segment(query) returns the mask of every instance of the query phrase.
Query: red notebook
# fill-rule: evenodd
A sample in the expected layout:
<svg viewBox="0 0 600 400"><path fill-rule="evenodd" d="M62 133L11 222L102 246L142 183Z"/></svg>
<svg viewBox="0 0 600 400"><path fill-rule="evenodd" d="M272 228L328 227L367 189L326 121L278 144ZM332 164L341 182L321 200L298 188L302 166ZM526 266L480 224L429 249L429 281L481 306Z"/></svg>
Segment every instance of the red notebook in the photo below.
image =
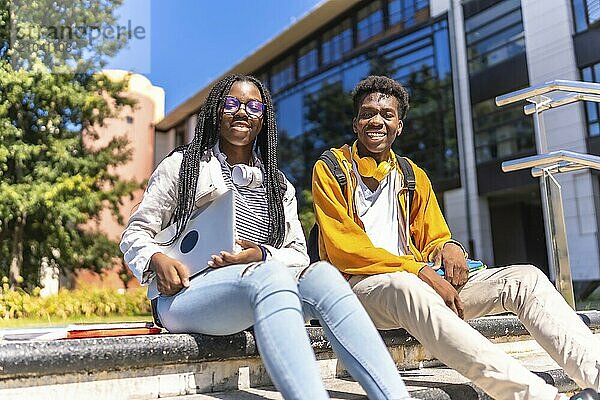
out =
<svg viewBox="0 0 600 400"><path fill-rule="evenodd" d="M61 338L62 339L96 338L101 337L126 336L156 334L161 332L161 329L155 326L150 322L142 322L140 323L121 323L101 324L79 325L73 325L69 326L65 337Z"/></svg>

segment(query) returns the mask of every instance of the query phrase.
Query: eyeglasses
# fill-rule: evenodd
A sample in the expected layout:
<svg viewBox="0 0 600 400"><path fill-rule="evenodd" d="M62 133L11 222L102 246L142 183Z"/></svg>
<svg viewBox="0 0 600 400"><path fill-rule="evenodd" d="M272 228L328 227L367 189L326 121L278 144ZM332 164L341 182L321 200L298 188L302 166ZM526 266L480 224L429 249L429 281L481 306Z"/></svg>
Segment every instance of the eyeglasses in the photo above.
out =
<svg viewBox="0 0 600 400"><path fill-rule="evenodd" d="M257 100L248 100L245 104L235 97L231 96L226 96L224 101L223 112L227 114L235 115L239 110L243 104L248 117L259 118L263 115L264 108L264 104Z"/></svg>

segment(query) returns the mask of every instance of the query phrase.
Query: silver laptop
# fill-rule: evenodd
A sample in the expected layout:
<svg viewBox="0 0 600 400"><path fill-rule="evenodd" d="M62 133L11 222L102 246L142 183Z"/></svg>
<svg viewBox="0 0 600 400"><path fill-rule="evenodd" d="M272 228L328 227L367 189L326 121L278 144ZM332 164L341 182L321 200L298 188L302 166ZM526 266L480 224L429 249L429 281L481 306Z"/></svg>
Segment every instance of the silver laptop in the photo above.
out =
<svg viewBox="0 0 600 400"><path fill-rule="evenodd" d="M185 229L176 241L171 246L161 246L162 252L170 257L174 258L183 263L188 269L192 278L208 268L208 263L213 255L217 255L221 251L233 252L238 248L235 244L235 227L234 196L233 191L229 190L211 202L193 211ZM165 242L172 238L176 231L176 224L172 224L157 234L154 239L159 243ZM153 299L159 295L156 278L148 286L148 298Z"/></svg>

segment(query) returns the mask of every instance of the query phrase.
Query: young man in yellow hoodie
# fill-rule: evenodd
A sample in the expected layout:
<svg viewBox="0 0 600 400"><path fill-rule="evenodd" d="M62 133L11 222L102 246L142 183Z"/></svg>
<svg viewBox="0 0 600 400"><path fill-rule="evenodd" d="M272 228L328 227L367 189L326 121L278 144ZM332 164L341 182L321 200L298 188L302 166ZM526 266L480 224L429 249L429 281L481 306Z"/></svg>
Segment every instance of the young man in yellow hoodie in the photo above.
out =
<svg viewBox="0 0 600 400"><path fill-rule="evenodd" d="M554 288L543 273L536 266L522 265L480 270L470 274L464 247L452 238L426 173L411 161L416 181L414 195L409 197L406 183L391 146L402 133L403 122L409 107L407 93L401 84L387 77L370 76L358 84L353 91L354 111L353 128L358 141L332 151L348 183L342 188L329 167L321 159L314 165L312 188L316 220L319 226L319 257L330 262L343 272L377 327L383 329L404 328L439 359L468 378L495 399L531 399L550 400L567 398L496 347L463 320L485 315L514 312L539 343L578 385L598 390L600 385L600 359L598 340ZM436 269L441 266L446 270L443 278Z"/></svg>

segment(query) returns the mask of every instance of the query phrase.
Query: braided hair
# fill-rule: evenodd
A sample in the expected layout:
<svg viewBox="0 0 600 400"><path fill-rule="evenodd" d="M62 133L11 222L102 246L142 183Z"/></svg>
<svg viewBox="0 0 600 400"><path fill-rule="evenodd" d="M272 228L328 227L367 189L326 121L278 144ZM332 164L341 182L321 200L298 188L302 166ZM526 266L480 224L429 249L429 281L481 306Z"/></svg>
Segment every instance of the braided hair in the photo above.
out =
<svg viewBox="0 0 600 400"><path fill-rule="evenodd" d="M260 92L264 104L263 125L261 130L258 134L254 144L255 151L265 168L265 181L267 196L267 203L269 210L269 225L268 244L278 248L283 244L285 229L285 219L283 205L283 194L282 189L286 185L278 170L277 139L277 130L274 109L271 97L265 86L257 79L251 76L235 74L224 77L213 86L205 102L201 107L197 118L194 139L189 143L177 148L172 152L183 152L183 157L179 172L179 180L177 202L173 215L177 228L174 237L164 244L172 244L183 232L194 207L200 160L205 153L217 144L220 133L220 124L224 99L235 82L249 82L255 85Z"/></svg>

